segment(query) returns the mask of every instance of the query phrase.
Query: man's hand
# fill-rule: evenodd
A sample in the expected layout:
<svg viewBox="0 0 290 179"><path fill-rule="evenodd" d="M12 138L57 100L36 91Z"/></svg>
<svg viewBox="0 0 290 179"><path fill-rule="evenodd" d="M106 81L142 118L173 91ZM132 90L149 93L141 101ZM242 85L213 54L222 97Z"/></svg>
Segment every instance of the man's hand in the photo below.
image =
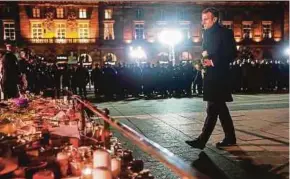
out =
<svg viewBox="0 0 290 179"><path fill-rule="evenodd" d="M214 66L214 65L212 61L213 60L208 59L204 59L203 62L203 66L207 67Z"/></svg>

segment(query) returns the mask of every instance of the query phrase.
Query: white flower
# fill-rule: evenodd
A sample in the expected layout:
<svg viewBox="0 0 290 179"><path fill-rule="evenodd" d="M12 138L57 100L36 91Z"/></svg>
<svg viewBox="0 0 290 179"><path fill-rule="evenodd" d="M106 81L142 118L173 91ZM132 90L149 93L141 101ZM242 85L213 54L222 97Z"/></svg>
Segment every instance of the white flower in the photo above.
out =
<svg viewBox="0 0 290 179"><path fill-rule="evenodd" d="M203 57L209 56L208 55L207 51L203 51L202 54Z"/></svg>

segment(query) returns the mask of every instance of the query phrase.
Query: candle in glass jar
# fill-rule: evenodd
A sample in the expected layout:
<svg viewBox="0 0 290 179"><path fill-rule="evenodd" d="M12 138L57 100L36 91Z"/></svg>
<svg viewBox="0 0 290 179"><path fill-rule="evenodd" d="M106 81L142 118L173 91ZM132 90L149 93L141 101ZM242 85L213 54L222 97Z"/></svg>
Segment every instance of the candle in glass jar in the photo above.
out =
<svg viewBox="0 0 290 179"><path fill-rule="evenodd" d="M109 152L103 149L98 149L94 151L93 156L93 166L94 168L99 167L106 167L110 169L111 169L111 158Z"/></svg>
<svg viewBox="0 0 290 179"><path fill-rule="evenodd" d="M98 168L94 168L93 171L93 179L112 179L112 174L110 170L111 169L109 169L106 167L96 167Z"/></svg>
<svg viewBox="0 0 290 179"><path fill-rule="evenodd" d="M118 177L121 171L121 159L119 158L112 158L111 161L111 169L113 177L116 178Z"/></svg>
<svg viewBox="0 0 290 179"><path fill-rule="evenodd" d="M67 176L69 160L69 156L65 153L63 152L61 152L57 154L56 160L60 168L61 174L63 177L66 176Z"/></svg>

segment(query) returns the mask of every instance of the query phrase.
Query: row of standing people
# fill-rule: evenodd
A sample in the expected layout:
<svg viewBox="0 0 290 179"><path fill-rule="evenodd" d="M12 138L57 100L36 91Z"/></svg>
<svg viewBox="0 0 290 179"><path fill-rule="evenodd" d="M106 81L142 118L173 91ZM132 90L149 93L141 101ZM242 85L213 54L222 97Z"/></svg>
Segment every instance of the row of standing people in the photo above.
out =
<svg viewBox="0 0 290 179"><path fill-rule="evenodd" d="M289 61L270 60L269 61L261 60L263 61L245 60L237 60L230 64L231 81L233 93L237 93L242 92L250 93L269 92L287 90L289 89Z"/></svg>
<svg viewBox="0 0 290 179"><path fill-rule="evenodd" d="M14 70L6 70L6 73L1 72L7 79L1 82L2 89L6 89L6 97L10 98L18 95L17 90L23 91L28 90L37 94L48 89L54 89L59 97L61 87L67 89L72 90L75 94L79 94L85 97L87 96L86 86L90 83L94 85L94 91L96 97L104 95L105 97L112 98L114 95L124 97L131 95L136 96L143 94L149 97L159 93L163 96L188 96L192 95L192 87L194 93L202 94L202 76L200 71L195 69L192 63L184 63L174 66L169 64L153 65L145 64L140 67L134 64L129 65L121 64L116 66L106 65L101 67L98 65L90 72L81 65L66 66L65 69L60 70L56 64L48 65L41 61L33 60L27 57L26 51L21 51L20 55L20 59L17 63ZM267 61L236 60L230 65L232 85L233 92L254 92L279 90L284 89L289 90L289 62L272 61L266 62ZM12 52L8 50L6 58L12 58L10 66L13 66L15 59ZM16 89L14 83L19 84ZM16 76L12 74L9 73L16 73Z"/></svg>

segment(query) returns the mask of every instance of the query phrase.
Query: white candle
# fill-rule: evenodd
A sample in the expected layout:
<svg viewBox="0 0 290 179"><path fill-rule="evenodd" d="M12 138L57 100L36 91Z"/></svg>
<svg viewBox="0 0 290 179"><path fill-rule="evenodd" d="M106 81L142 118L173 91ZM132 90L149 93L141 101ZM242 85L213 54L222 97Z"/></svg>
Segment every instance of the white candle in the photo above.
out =
<svg viewBox="0 0 290 179"><path fill-rule="evenodd" d="M93 171L93 179L112 179L112 174L110 170L111 169L109 169L105 167L97 167L99 168L94 168Z"/></svg>
<svg viewBox="0 0 290 179"><path fill-rule="evenodd" d="M68 96L64 96L63 99L64 97L64 104L68 104Z"/></svg>
<svg viewBox="0 0 290 179"><path fill-rule="evenodd" d="M111 169L113 177L116 178L118 177L121 171L121 159L119 158L112 158L111 161Z"/></svg>
<svg viewBox="0 0 290 179"><path fill-rule="evenodd" d="M93 166L94 168L99 167L106 167L110 169L111 169L111 157L108 151L107 151L103 149L96 149L98 150L94 151L93 156Z"/></svg>

